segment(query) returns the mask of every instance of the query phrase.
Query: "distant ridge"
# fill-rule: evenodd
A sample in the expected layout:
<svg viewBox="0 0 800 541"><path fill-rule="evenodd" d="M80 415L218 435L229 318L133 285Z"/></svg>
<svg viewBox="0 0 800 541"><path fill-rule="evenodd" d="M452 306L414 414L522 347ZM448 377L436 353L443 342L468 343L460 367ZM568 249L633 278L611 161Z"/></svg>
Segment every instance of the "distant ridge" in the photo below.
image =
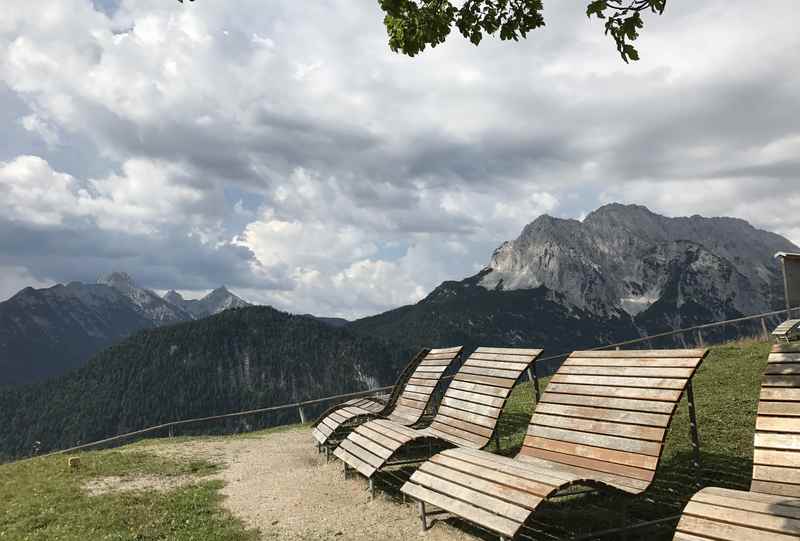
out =
<svg viewBox="0 0 800 541"><path fill-rule="evenodd" d="M29 454L35 441L40 441L42 451L61 448L169 421L251 409L306 400L391 384L413 352L378 339L359 336L344 329L331 327L312 318L285 313L266 306L253 306L223 312L203 319L142 331L99 353L84 366L61 377L33 385L0 390L0 459ZM264 426L298 420L296 410L278 414L231 421Z"/></svg>
<svg viewBox="0 0 800 541"><path fill-rule="evenodd" d="M162 297L151 290L138 286L132 277L124 272L113 272L99 278L96 283L73 282L42 289L25 288L6 301L0 303L0 386L35 382L59 375L85 364L92 355L137 331L206 317L230 309L250 305L223 286L199 300L185 300L173 291Z"/></svg>

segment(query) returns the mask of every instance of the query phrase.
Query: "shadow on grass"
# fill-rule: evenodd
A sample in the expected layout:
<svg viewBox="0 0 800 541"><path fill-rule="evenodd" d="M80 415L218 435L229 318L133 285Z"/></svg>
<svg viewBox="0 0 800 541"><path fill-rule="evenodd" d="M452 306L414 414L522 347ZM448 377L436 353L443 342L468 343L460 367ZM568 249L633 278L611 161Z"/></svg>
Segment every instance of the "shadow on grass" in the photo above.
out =
<svg viewBox="0 0 800 541"><path fill-rule="evenodd" d="M693 465L693 453L681 452L662 463L650 488L642 494L634 496L609 489L601 489L584 493L589 487L575 487L541 504L515 539L546 540L589 538L595 533L678 516L691 497L700 487L711 486L744 490L749 489L752 461L726 455L711 453L701 453L702 468L699 477ZM415 470L416 466L405 466L376 473L375 486L384 496L400 502L406 501L399 489ZM633 541L670 541L677 519L627 532L611 533L597 539L607 539ZM432 516L430 522L443 521L480 539L497 539L497 535L477 527L457 517L444 514ZM502 454L510 454L506 447Z"/></svg>

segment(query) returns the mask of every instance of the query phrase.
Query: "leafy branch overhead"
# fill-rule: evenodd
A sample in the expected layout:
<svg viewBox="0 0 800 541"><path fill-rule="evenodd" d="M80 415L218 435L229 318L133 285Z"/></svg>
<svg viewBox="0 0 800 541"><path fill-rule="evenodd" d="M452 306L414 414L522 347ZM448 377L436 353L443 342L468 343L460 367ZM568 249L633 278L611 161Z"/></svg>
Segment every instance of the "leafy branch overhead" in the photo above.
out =
<svg viewBox="0 0 800 541"><path fill-rule="evenodd" d="M526 37L527 33L544 25L542 0L465 0L458 9L449 0L377 0L386 14L384 21L389 37L389 46L394 51L413 56L424 50L427 45L433 47L445 41L454 24L462 35L477 46L485 35L499 35L501 40L518 40ZM625 62L639 59L638 52L631 42L636 40L643 25L641 13L646 10L660 14L665 10L666 0L629 0L625 1L593 0L587 7L587 16L605 20L605 32L614 39L619 53Z"/></svg>
<svg viewBox="0 0 800 541"><path fill-rule="evenodd" d="M485 35L499 35L501 40L517 40L527 37L528 32L545 25L542 0L464 0L458 9L448 0L377 0L380 6L386 14L384 20L391 50L414 57L429 45L433 47L445 41L454 24L462 35L478 46ZM668 0L591 0L587 7L586 13L589 18L593 16L605 21L605 33L614 39L618 51L625 62L639 59L638 52L632 43L637 39L644 24L641 14L644 10L662 15Z"/></svg>

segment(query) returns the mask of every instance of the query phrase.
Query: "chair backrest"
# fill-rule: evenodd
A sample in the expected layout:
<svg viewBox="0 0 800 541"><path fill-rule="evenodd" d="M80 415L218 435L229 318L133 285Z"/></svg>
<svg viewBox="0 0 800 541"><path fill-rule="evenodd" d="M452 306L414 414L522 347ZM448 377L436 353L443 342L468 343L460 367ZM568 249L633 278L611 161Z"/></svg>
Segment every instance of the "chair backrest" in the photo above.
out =
<svg viewBox="0 0 800 541"><path fill-rule="evenodd" d="M751 491L768 494L800 497L800 344L774 344L768 359L768 363L763 377L759 400L754 441L753 471Z"/></svg>
<svg viewBox="0 0 800 541"><path fill-rule="evenodd" d="M551 379L533 414L519 458L533 457L590 470L603 474L649 482L653 478L662 450L666 432L684 389L707 353L707 349L603 351L577 351L572 353Z"/></svg>
<svg viewBox="0 0 800 541"><path fill-rule="evenodd" d="M484 447L489 443L496 428L497 420L513 387L519 378L541 353L542 349L499 348L480 347L474 351L464 363L448 386L438 411L429 429L435 435L459 445L478 449Z"/></svg>
<svg viewBox="0 0 800 541"><path fill-rule="evenodd" d="M462 354L463 346L434 349L428 350L414 368L402 389L391 412L391 418L395 418L407 425L417 422L424 414L433 394L447 368ZM387 407L387 411L394 405L390 403Z"/></svg>

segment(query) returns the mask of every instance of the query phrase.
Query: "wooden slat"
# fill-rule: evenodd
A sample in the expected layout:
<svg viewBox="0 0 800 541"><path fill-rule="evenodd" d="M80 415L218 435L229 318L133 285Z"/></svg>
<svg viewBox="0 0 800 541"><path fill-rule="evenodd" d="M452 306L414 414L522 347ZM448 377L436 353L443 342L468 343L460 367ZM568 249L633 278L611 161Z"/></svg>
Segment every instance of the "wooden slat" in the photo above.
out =
<svg viewBox="0 0 800 541"><path fill-rule="evenodd" d="M757 417L756 425L756 429L762 431L800 433L800 418L794 417L774 417L761 415ZM800 468L800 463L798 465Z"/></svg>
<svg viewBox="0 0 800 541"><path fill-rule="evenodd" d="M766 375L762 381L762 386L769 387L788 387L795 388L800 387L800 376L782 375Z"/></svg>
<svg viewBox="0 0 800 541"><path fill-rule="evenodd" d="M483 447L487 442L489 438L455 427L444 424L438 421L434 421L429 429L430 432L436 434L446 440L451 440L453 436L462 440L464 440L478 447ZM460 444L460 443L454 440L454 443Z"/></svg>
<svg viewBox="0 0 800 541"><path fill-rule="evenodd" d="M658 456L647 455L605 448L573 442L548 439L541 437L528 435L523 443L524 447L529 447L542 449L564 454L577 456L615 463L646 469L655 469L658 461Z"/></svg>
<svg viewBox="0 0 800 541"><path fill-rule="evenodd" d="M758 415L771 415L794 416L800 416L800 402L778 402L760 401L758 407Z"/></svg>
<svg viewBox="0 0 800 541"><path fill-rule="evenodd" d="M528 356L534 358L542 353L543 349L506 348L486 347L480 347L475 350L476 353L506 354L520 356Z"/></svg>
<svg viewBox="0 0 800 541"><path fill-rule="evenodd" d="M563 366L557 370L559 374L585 375L606 376L618 376L652 378L687 378L692 376L694 368L662 368L640 367L613 367L591 366L579 366L569 365Z"/></svg>
<svg viewBox="0 0 800 541"><path fill-rule="evenodd" d="M424 412L427 404L426 402L422 402L403 397L398 399L398 404L406 407Z"/></svg>
<svg viewBox="0 0 800 541"><path fill-rule="evenodd" d="M771 466L755 464L753 468L753 480L765 481L797 485L800 484L800 469L795 466L791 467Z"/></svg>
<svg viewBox="0 0 800 541"><path fill-rule="evenodd" d="M531 355L517 355L484 353L476 352L469 356L469 360L480 360L517 363L530 364L531 359Z"/></svg>
<svg viewBox="0 0 800 541"><path fill-rule="evenodd" d="M577 384L555 383L551 381L548 385L547 390L550 393L556 393L571 394L617 398L625 398L645 400L668 401L677 402L682 394L681 390L661 389L654 389L630 387L601 386Z"/></svg>
<svg viewBox="0 0 800 541"><path fill-rule="evenodd" d="M751 483L751 491L764 493L768 494L788 496L797 498L800 497L800 485L785 483L780 483L758 480L754 479Z"/></svg>
<svg viewBox="0 0 800 541"><path fill-rule="evenodd" d="M767 465L792 467L797 468L800 463L800 452L796 451L785 451L756 448L754 451L753 463L757 465Z"/></svg>
<svg viewBox="0 0 800 541"><path fill-rule="evenodd" d="M540 500L552 492L554 488L560 484L560 479L553 483L547 483L540 480L531 480L519 475L507 473L499 462L490 466L477 464L462 457L456 457L450 456L445 453L439 453L430 458L430 463L438 464L453 470L468 474L478 478L491 480L508 487L513 487L522 493L532 495ZM490 459L493 455L486 453L486 459ZM523 505L528 505L533 502L531 498L530 503L522 502Z"/></svg>
<svg viewBox="0 0 800 541"><path fill-rule="evenodd" d="M766 367L765 374L770 375L800 375L800 357L797 363L788 363L782 364L780 363L770 364Z"/></svg>
<svg viewBox="0 0 800 541"><path fill-rule="evenodd" d="M388 448L383 446L372 440L367 438L359 433L355 432L348 436L347 441L354 443L386 461L394 452L395 448Z"/></svg>
<svg viewBox="0 0 800 541"><path fill-rule="evenodd" d="M472 413L488 417L495 418L499 416L501 410L500 407L483 405L474 402L470 402L449 396L445 396L442 400L442 405Z"/></svg>
<svg viewBox="0 0 800 541"><path fill-rule="evenodd" d="M490 377L470 374L462 373L461 371L455 375L454 379L458 381L462 381L483 384L509 389L514 385L515 381L505 378Z"/></svg>
<svg viewBox="0 0 800 541"><path fill-rule="evenodd" d="M434 387L426 387L415 384L411 384L406 386L406 389L415 392L422 394L430 394L431 390Z"/></svg>
<svg viewBox="0 0 800 541"><path fill-rule="evenodd" d="M615 387L627 387L651 389L663 389L682 390L686 383L686 379L662 378L630 377L600 376L592 375L591 376L562 374L559 372L551 378L550 383L558 383Z"/></svg>
<svg viewBox="0 0 800 541"><path fill-rule="evenodd" d="M504 505L511 503L516 508L522 507L525 511L517 510L517 516L508 518L518 518L523 523L530 510L534 509L541 502L542 498L536 495L516 487L512 484L506 485L496 481L469 474L456 469L452 469L437 462L429 461L420 466L419 471L437 478L449 481L476 491L483 494L487 494L498 500L502 501ZM435 490L435 485L423 483L421 477L417 475L415 482L425 485ZM492 510L500 514L506 514L496 507Z"/></svg>
<svg viewBox="0 0 800 541"><path fill-rule="evenodd" d="M463 391L455 388L448 390L447 395L450 398L460 399L465 401L474 402L488 406L492 406L501 409L504 403L504 398L484 395L472 392Z"/></svg>
<svg viewBox="0 0 800 541"><path fill-rule="evenodd" d="M442 440L448 442L461 448L480 448L484 446L484 443L478 443L471 439L466 439L450 433L439 430L432 426L431 426L424 430L424 431L428 437Z"/></svg>
<svg viewBox="0 0 800 541"><path fill-rule="evenodd" d="M407 441L416 437L417 431L407 428L402 425L387 420L377 419L355 429L360 432L364 427L369 428L386 436L399 441Z"/></svg>
<svg viewBox="0 0 800 541"><path fill-rule="evenodd" d="M363 475L369 477L374 473L375 469L374 467L348 451L340 445L334 450L334 455L343 461Z"/></svg>
<svg viewBox="0 0 800 541"><path fill-rule="evenodd" d="M800 534L800 520L760 513L743 513L740 509L736 509L699 502L692 500L684 510L684 514L701 517L704 519L730 523L749 528L768 532Z"/></svg>
<svg viewBox="0 0 800 541"><path fill-rule="evenodd" d="M521 460L534 458L551 463L559 464L559 468L564 469L568 466L574 466L576 471L581 473L575 477L586 480L600 481L627 490L640 491L647 487L654 476L654 470L629 466L622 464L610 462L574 455L555 452L533 447L526 447L520 451Z"/></svg>
<svg viewBox="0 0 800 541"><path fill-rule="evenodd" d="M594 433L590 433L538 425L531 425L527 433L531 436L573 443L614 450L647 455L658 457L661 450L661 442L655 442Z"/></svg>
<svg viewBox="0 0 800 541"><path fill-rule="evenodd" d="M800 434L778 434L763 432L755 433L754 442L754 447L759 448L783 449L790 450L800 450Z"/></svg>
<svg viewBox="0 0 800 541"><path fill-rule="evenodd" d="M466 391L471 393L495 397L505 399L509 393L508 389L496 387L478 383L473 383L457 380L450 381L448 388L448 393L455 389Z"/></svg>
<svg viewBox="0 0 800 541"><path fill-rule="evenodd" d="M758 512L770 512L778 516L785 516L791 518L800 518L800 499L786 498L786 497L727 489L716 487L707 487L695 494L691 499L702 502Z"/></svg>
<svg viewBox="0 0 800 541"><path fill-rule="evenodd" d="M512 386L520 375L520 371L495 369L490 368L478 367L473 366L465 362L465 365L459 370L459 374L469 374L483 376L488 376L498 378L507 378L510 382Z"/></svg>
<svg viewBox="0 0 800 541"><path fill-rule="evenodd" d="M458 428L489 438L493 434L493 429L482 425L471 422L467 420L450 417L444 415L437 417L435 422L438 424L442 424Z"/></svg>
<svg viewBox="0 0 800 541"><path fill-rule="evenodd" d="M429 366L419 366L412 376L417 378L421 377L426 378L431 376L431 374L438 375L446 369L446 366Z"/></svg>
<svg viewBox="0 0 800 541"><path fill-rule="evenodd" d="M481 426L493 430L496 425L496 418L486 416L474 413L467 412L446 406L442 406L434 419L434 421L441 419L445 424L451 424L450 419L460 420Z"/></svg>
<svg viewBox="0 0 800 541"><path fill-rule="evenodd" d="M436 385L438 381L429 379L415 378L410 378L407 385L406 385L405 389L412 389L416 388L416 392L427 393L432 392Z"/></svg>
<svg viewBox="0 0 800 541"><path fill-rule="evenodd" d="M637 358L633 357L621 358L609 358L605 357L597 358L592 358L586 357L578 358L570 357L564 361L563 366L583 366L606 367L641 367L664 368L695 368L698 364L698 359L694 358Z"/></svg>
<svg viewBox="0 0 800 541"><path fill-rule="evenodd" d="M613 422L600 421L581 419L538 413L533 414L528 432L532 433L533 425L539 425L570 430L608 435L652 441L663 441L665 429Z"/></svg>
<svg viewBox="0 0 800 541"><path fill-rule="evenodd" d="M451 346L453 347L437 348L432 348L429 350L429 354L448 353L458 354L463 348L463 346Z"/></svg>
<svg viewBox="0 0 800 541"><path fill-rule="evenodd" d="M796 352L792 353L774 353L770 354L768 361L769 364L794 363L800 363L800 352Z"/></svg>
<svg viewBox="0 0 800 541"><path fill-rule="evenodd" d="M402 491L412 497L428 503L464 518L508 537L513 537L521 525L520 523L494 514L471 504L431 490L416 484L411 480L403 485Z"/></svg>
<svg viewBox="0 0 800 541"><path fill-rule="evenodd" d="M453 473L454 480L445 479L431 474L425 469L420 468L413 475L413 482L434 491L445 494L463 501L467 501L476 506L487 510L493 513L510 519L522 524L528 516L529 510L479 490L468 487L453 481L465 479L457 473Z"/></svg>
<svg viewBox="0 0 800 541"><path fill-rule="evenodd" d="M701 359L707 354L708 349L669 349L665 350L605 350L583 351L576 351L571 354L569 358L623 358L627 357L640 358L672 358L685 357Z"/></svg>
<svg viewBox="0 0 800 541"><path fill-rule="evenodd" d="M669 415L601 408L555 404L551 403L541 403L536 408L536 412L540 413L598 420L605 421L611 421L648 426L662 427L663 428L667 427L670 420Z"/></svg>
<svg viewBox="0 0 800 541"><path fill-rule="evenodd" d="M671 415L675 407L675 402L667 401L641 400L633 399L615 398L562 394L549 392L551 387L548 385L547 392L542 397L542 403L553 403L573 405L583 405L591 407L601 407L611 409L628 410Z"/></svg>
<svg viewBox="0 0 800 541"><path fill-rule="evenodd" d="M352 433L348 438L342 441L337 448L342 448L352 455L355 456L363 462L370 465L374 468L378 468L384 461L382 458L356 444L352 439Z"/></svg>
<svg viewBox="0 0 800 541"><path fill-rule="evenodd" d="M490 368L511 370L524 371L529 365L529 363L521 362L523 363L504 362L500 362L488 360L479 360L471 357L463 364L466 366L485 368Z"/></svg>
<svg viewBox="0 0 800 541"><path fill-rule="evenodd" d="M366 425L364 425L358 429L357 433L368 439L377 443L383 447L394 450L399 449L403 443L410 441L406 436L400 439L386 435L387 434L379 432Z"/></svg>
<svg viewBox="0 0 800 541"><path fill-rule="evenodd" d="M772 531L766 531L728 523L684 513L677 527L677 531L681 533L704 536L708 539L732 541L797 541L797 537L790 534L782 534Z"/></svg>

